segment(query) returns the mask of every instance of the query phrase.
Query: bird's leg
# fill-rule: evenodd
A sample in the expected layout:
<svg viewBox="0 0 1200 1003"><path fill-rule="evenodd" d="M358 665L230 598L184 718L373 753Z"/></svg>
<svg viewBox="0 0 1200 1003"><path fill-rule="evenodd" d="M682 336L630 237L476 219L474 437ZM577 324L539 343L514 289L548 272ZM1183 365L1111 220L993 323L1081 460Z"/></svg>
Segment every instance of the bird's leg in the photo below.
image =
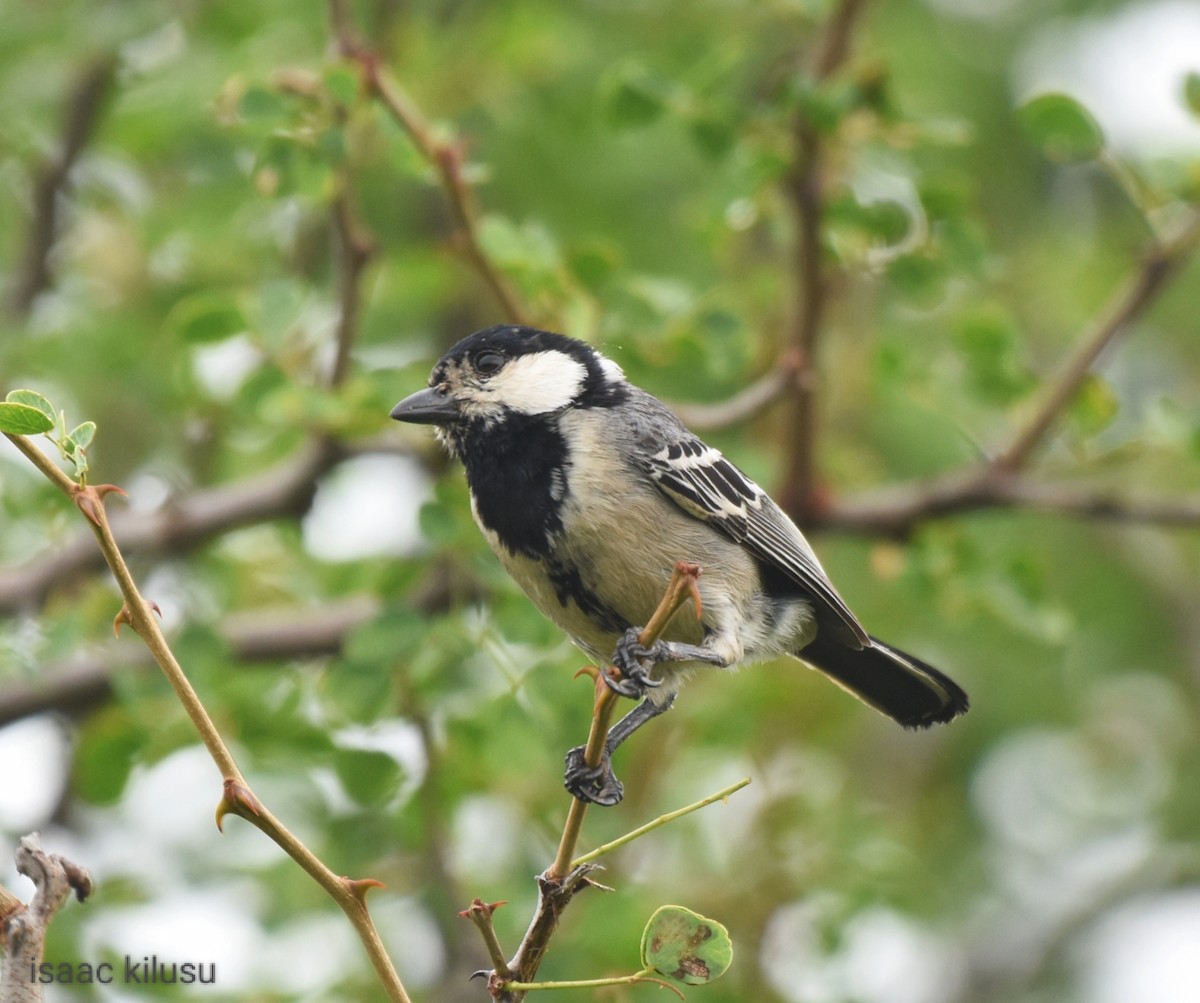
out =
<svg viewBox="0 0 1200 1003"><path fill-rule="evenodd" d="M611 757L616 748L645 723L670 709L675 699L673 695L660 703L645 698L609 729L600 761L595 767L589 766L584 759L584 746L577 746L567 753L564 785L571 794L580 800L606 806L614 805L622 799L624 788L612 770Z"/></svg>
<svg viewBox="0 0 1200 1003"><path fill-rule="evenodd" d="M648 648L639 641L642 628L634 627L626 630L617 643L613 657L613 664L620 670L621 678L614 678L607 673L601 677L612 690L620 695L636 699L645 696L648 690L660 686L662 681L651 678L650 672L656 664L673 661L699 661L723 667L730 665L731 660L709 647L661 640L657 640Z"/></svg>

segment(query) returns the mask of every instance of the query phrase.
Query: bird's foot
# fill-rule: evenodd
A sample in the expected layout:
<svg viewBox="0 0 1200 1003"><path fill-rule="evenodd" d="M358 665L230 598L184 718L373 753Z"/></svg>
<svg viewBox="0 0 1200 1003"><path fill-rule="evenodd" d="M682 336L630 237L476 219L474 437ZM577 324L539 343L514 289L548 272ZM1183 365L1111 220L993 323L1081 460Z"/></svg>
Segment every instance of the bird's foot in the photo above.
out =
<svg viewBox="0 0 1200 1003"><path fill-rule="evenodd" d="M605 806L615 805L623 799L624 788L613 772L608 751L603 752L600 763L593 767L584 762L584 746L577 746L567 752L564 786L578 800Z"/></svg>
<svg viewBox="0 0 1200 1003"><path fill-rule="evenodd" d="M661 680L652 679L649 672L655 665L670 658L666 643L660 640L648 648L639 643L641 628L631 627L619 639L613 654L613 663L622 675L618 679L607 673L602 674L603 681L617 694L637 700L646 695L647 691L661 685Z"/></svg>

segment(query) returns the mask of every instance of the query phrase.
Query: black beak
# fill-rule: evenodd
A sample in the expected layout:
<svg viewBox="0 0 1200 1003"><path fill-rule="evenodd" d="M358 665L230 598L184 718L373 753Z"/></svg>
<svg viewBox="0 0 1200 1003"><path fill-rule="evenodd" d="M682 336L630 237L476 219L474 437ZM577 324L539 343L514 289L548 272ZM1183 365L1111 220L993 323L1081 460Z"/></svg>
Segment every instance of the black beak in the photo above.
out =
<svg viewBox="0 0 1200 1003"><path fill-rule="evenodd" d="M451 423L458 418L458 406L444 391L432 386L417 392L405 398L391 410L390 415L393 419L406 422L423 424L442 425Z"/></svg>

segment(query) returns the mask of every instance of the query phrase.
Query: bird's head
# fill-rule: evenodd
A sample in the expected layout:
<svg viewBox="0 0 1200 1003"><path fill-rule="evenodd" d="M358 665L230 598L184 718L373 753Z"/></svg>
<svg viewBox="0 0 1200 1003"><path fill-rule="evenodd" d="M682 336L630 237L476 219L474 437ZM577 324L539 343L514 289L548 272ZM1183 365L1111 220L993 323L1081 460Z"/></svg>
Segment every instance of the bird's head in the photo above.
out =
<svg viewBox="0 0 1200 1003"><path fill-rule="evenodd" d="M571 407L607 406L624 396L625 381L620 367L583 342L565 336L531 328L505 325L476 332L457 343L438 361L431 374L428 387L405 398L390 413L396 420L437 426L440 439L456 454L462 437L478 430L545 419Z"/></svg>

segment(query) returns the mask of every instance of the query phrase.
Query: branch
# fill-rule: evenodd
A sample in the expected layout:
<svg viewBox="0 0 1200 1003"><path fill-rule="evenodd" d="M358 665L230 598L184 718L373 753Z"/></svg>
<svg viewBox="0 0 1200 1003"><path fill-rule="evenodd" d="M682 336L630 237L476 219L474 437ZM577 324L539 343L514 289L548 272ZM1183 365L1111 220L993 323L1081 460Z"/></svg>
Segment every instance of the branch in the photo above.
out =
<svg viewBox="0 0 1200 1003"><path fill-rule="evenodd" d="M692 430L708 431L727 428L750 420L776 401L793 383L799 369L798 357L792 352L785 352L772 369L742 390L723 401L712 403L671 402L671 410Z"/></svg>
<svg viewBox="0 0 1200 1003"><path fill-rule="evenodd" d="M529 323L529 312L502 274L483 250L478 231L478 213L471 190L463 174L463 150L461 142L447 142L436 137L434 129L421 109L404 88L383 66L380 56L363 42L354 29L353 20L345 0L330 0L330 18L337 48L341 55L357 64L367 88L405 132L420 154L434 170L444 194L456 228L455 243L490 290L510 321L520 324Z"/></svg>
<svg viewBox="0 0 1200 1003"><path fill-rule="evenodd" d="M380 603L373 597L361 596L335 603L325 602L320 608L288 611L286 615L256 613L225 618L217 630L232 660L244 663L296 660L336 656L341 652L348 633L377 615ZM110 699L115 673L129 668L150 669L155 661L144 648L134 652L113 642L86 657L74 658L68 662L42 667L35 679L7 680L0 692L0 727L31 715L53 711L75 715L86 712Z"/></svg>
<svg viewBox="0 0 1200 1003"><path fill-rule="evenodd" d="M95 130L114 79L117 63L115 55L107 54L94 59L81 72L68 98L65 119L57 150L40 167L33 183L30 201L32 210L22 261L10 294L9 311L18 318L26 316L37 296L49 288L53 281L50 256L59 232L63 196L69 185L71 172Z"/></svg>
<svg viewBox="0 0 1200 1003"><path fill-rule="evenodd" d="M309 443L272 469L237 482L203 490L175 499L152 513L121 511L112 516L111 526L121 548L126 554L157 555L182 553L232 529L286 516L298 517L308 511L319 479L348 453L344 445L323 438ZM88 535L84 533L33 563L14 570L0 570L0 613L10 613L40 606L52 590L84 572L99 570L105 564Z"/></svg>
<svg viewBox="0 0 1200 1003"><path fill-rule="evenodd" d="M848 57L854 32L868 0L842 0L827 22L814 59L814 69L817 79L827 79L842 66Z"/></svg>
<svg viewBox="0 0 1200 1003"><path fill-rule="evenodd" d="M382 985L393 1003L409 1003L409 998L387 954L366 908L366 892L380 883L370 880L353 880L335 875L303 842L290 832L254 795L199 698L176 659L153 614L153 607L141 595L112 533L103 504L103 496L112 486L101 487L77 485L24 436L4 434L36 467L77 505L86 517L125 601L113 625L128 623L145 643L177 696L224 781L223 792L216 814L218 828L226 815L235 814L255 826L279 846L326 891L347 916L357 933Z"/></svg>
<svg viewBox="0 0 1200 1003"><path fill-rule="evenodd" d="M1200 525L1200 496L1175 498L1125 497L1108 489L1038 483L1018 474L982 467L952 472L926 480L887 487L833 503L822 512L817 523L821 528L884 536L904 536L922 521L973 511L996 508L1018 508L1073 517L1185 527Z"/></svg>
<svg viewBox="0 0 1200 1003"><path fill-rule="evenodd" d="M799 116L794 125L795 162L784 183L793 206L796 240L793 268L797 300L786 340L796 359L791 401L786 420L791 436L780 500L783 507L794 514L802 525L812 522L817 512L816 438L818 377L817 362L818 344L829 301L831 279L824 261L822 239L824 216L824 177L826 166L826 146L823 134ZM825 81L843 65L849 54L852 36L866 5L865 0L841 0L828 20L814 52L812 72L817 81Z"/></svg>
<svg viewBox="0 0 1200 1003"><path fill-rule="evenodd" d="M338 190L332 202L331 211L338 252L337 286L339 313L335 334L335 356L328 379L328 388L334 389L341 385L348 373L352 346L357 338L361 312L363 272L378 251L374 235L361 220L350 183L349 171L344 168L338 171Z"/></svg>
<svg viewBox="0 0 1200 1003"><path fill-rule="evenodd" d="M17 872L34 881L36 892L28 907L0 887L0 945L4 948L0 976L0 1000L4 1003L39 1003L42 998L41 985L30 976L43 961L44 942L50 924L73 890L81 903L92 892L92 881L86 870L60 856L45 853L41 848L37 832L20 839L15 856Z"/></svg>
<svg viewBox="0 0 1200 1003"><path fill-rule="evenodd" d="M717 792L687 806L664 814L610 842L603 844L572 862L572 867L578 867L592 862L600 857L621 847L650 832L686 815L720 801L725 801L735 793L751 783L750 777L743 779Z"/></svg>
<svg viewBox="0 0 1200 1003"><path fill-rule="evenodd" d="M1158 297L1181 265L1195 250L1200 238L1200 212L1192 212L1171 238L1155 244L1144 254L1141 263L1127 279L1088 331L1080 339L1058 376L1050 385L1039 407L1011 443L993 462L997 469L1012 471L1024 465L1058 420L1103 352L1122 336Z"/></svg>
<svg viewBox="0 0 1200 1003"><path fill-rule="evenodd" d="M534 916L521 943L507 967L513 981L528 984L533 981L558 925L562 913L578 891L593 884L589 876L596 864L572 862L588 804L573 798L567 817L554 863L537 879L539 896ZM639 642L648 648L659 638L674 614L690 599L695 602L699 615L699 594L695 584L700 572L699 566L678 562L666 592L654 614L639 636ZM585 762L593 767L599 763L617 695L599 678L597 672L594 712L584 756ZM498 995L508 1003L519 1003L524 999L525 989L502 990ZM498 970L492 973L493 980L502 978Z"/></svg>

